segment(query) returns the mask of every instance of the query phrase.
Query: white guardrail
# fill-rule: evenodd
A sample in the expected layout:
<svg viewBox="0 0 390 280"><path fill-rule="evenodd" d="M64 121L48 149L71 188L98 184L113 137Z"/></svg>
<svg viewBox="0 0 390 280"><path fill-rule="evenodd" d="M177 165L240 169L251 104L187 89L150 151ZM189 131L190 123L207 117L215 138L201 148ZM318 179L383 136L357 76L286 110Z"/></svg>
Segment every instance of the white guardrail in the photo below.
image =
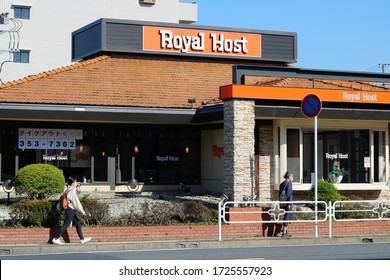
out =
<svg viewBox="0 0 390 280"><path fill-rule="evenodd" d="M335 221L361 221L384 220L390 220L390 200L373 201L373 200L357 200L353 201L335 201L331 207L332 216Z"/></svg>
<svg viewBox="0 0 390 280"><path fill-rule="evenodd" d="M332 238L332 222L345 221L357 221L390 220L390 200L373 200L343 201L329 202L329 204L323 201L317 201L317 206L315 201L292 201L288 202L274 201L246 201L242 202L227 201L223 199L218 203L219 213L218 222L218 240L222 242L222 223L231 224L253 224L276 223L283 223L285 214L292 213L291 223L305 223L312 222L316 228L316 238L317 236L317 223L329 221L329 238ZM286 203L292 205L291 210L285 210Z"/></svg>

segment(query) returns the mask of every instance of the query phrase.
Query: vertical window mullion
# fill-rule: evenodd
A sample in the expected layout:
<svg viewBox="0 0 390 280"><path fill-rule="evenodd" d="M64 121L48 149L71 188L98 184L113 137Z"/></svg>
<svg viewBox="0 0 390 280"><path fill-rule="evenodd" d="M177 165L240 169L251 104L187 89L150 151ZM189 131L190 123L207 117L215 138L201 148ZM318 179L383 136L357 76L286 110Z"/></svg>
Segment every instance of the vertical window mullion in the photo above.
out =
<svg viewBox="0 0 390 280"><path fill-rule="evenodd" d="M372 175L371 183L374 182L379 182L381 183L386 182L388 176L387 165L388 159L387 150L387 146L386 131L372 131L372 151L370 156L371 158L371 166L372 166L371 170L370 175Z"/></svg>

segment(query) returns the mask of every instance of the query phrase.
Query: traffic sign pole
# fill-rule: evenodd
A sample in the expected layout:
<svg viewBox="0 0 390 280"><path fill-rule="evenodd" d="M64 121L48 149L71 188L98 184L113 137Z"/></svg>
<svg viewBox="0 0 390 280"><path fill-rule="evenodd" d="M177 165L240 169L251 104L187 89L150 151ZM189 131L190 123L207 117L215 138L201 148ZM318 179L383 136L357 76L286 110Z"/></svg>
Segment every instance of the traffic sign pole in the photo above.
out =
<svg viewBox="0 0 390 280"><path fill-rule="evenodd" d="M318 238L318 174L318 148L317 117L321 110L322 106L321 101L318 96L312 94L308 94L303 100L301 106L302 113L307 117L312 118L314 117L314 179L313 177L314 182L312 182L314 186L315 214L315 237Z"/></svg>
<svg viewBox="0 0 390 280"><path fill-rule="evenodd" d="M314 119L314 167L314 175L315 173L314 180L315 200L315 236L317 239L318 235L318 178L317 180L318 176L317 177L318 171L318 143L317 124L317 116L315 116Z"/></svg>

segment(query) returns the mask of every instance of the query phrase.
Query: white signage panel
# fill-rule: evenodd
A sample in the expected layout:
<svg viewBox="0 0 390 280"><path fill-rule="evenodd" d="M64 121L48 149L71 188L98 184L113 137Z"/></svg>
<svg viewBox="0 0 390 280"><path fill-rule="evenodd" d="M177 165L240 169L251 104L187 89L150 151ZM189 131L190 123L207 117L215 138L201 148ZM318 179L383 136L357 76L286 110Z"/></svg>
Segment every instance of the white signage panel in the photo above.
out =
<svg viewBox="0 0 390 280"><path fill-rule="evenodd" d="M18 133L18 149L38 149L69 150L74 150L76 147L76 140L81 140L83 135L82 129L59 129L23 128L19 128Z"/></svg>

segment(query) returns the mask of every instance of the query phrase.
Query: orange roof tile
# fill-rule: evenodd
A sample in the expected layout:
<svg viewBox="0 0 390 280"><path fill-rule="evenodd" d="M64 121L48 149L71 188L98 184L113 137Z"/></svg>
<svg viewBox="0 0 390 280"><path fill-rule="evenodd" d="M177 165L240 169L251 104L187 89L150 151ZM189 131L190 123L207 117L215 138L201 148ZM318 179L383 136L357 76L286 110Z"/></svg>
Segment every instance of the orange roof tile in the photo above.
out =
<svg viewBox="0 0 390 280"><path fill-rule="evenodd" d="M216 99L219 95L219 86L227 84L231 81L231 64L224 63L220 64L208 62L186 61L175 59L160 59L153 57L121 56L112 56L104 55L77 63L69 67L63 67L0 85L0 102L15 103L55 104L103 106L117 106L169 108L191 108L188 99L195 98L194 108L201 106L201 101Z"/></svg>
<svg viewBox="0 0 390 280"><path fill-rule="evenodd" d="M102 106L144 107L153 108L191 108L188 99L195 98L197 102L193 105L194 109L202 105L202 101L210 101L204 104L219 104L219 87L231 83L232 64L228 62L219 62L207 60L181 59L172 57L168 58L162 58L154 56L130 55L116 55L104 55L67 66L34 75L18 80L0 84L0 102L7 103L40 104ZM264 86L295 87L312 87L329 89L340 88L372 90L390 90L390 88L365 82L347 81L336 81L323 79L313 80L303 78L246 76L246 84Z"/></svg>
<svg viewBox="0 0 390 280"><path fill-rule="evenodd" d="M313 82L313 79L305 78L280 77L272 76L268 77L264 76L246 76L245 78L246 84L250 85L267 86L283 87L310 88L333 89L342 89L376 91L390 91L389 87L378 84L371 83L363 81L354 81L338 80L316 79Z"/></svg>

